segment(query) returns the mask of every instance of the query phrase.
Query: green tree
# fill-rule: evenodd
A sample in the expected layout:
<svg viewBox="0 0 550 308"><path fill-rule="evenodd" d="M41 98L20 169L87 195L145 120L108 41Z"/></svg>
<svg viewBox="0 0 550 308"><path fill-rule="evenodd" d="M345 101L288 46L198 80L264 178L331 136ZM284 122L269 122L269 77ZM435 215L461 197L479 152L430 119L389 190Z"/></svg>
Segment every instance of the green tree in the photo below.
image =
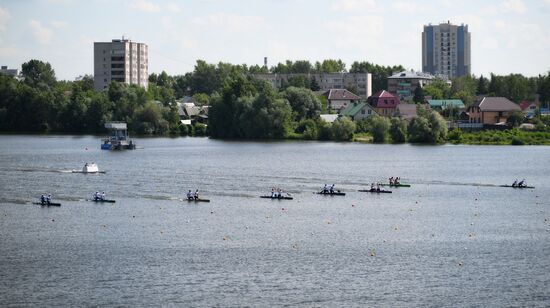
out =
<svg viewBox="0 0 550 308"><path fill-rule="evenodd" d="M368 118L367 118L369 130L373 137L373 142L378 143L382 143L386 142L388 136L390 125L390 121L388 118L379 116L378 115L374 115Z"/></svg>
<svg viewBox="0 0 550 308"><path fill-rule="evenodd" d="M403 119L397 118L396 119L395 117L391 119L391 123L390 130L389 130L392 141L392 142L397 143L403 143L407 141L407 121Z"/></svg>
<svg viewBox="0 0 550 308"><path fill-rule="evenodd" d="M339 118L333 122L330 129L330 133L331 139L338 141L348 141L353 139L353 134L355 131L356 127L355 123L348 118L344 116Z"/></svg>
<svg viewBox="0 0 550 308"><path fill-rule="evenodd" d="M476 91L476 94L479 95L486 94L488 91L488 82L487 78L483 77L483 75L482 74L478 80Z"/></svg>
<svg viewBox="0 0 550 308"><path fill-rule="evenodd" d="M522 112L518 111L513 111L507 119L507 124L513 127L517 127L523 123L524 121L524 116Z"/></svg>
<svg viewBox="0 0 550 308"><path fill-rule="evenodd" d="M302 119L307 118L311 119L319 116L321 108L321 103L315 94L311 90L302 88L289 87L282 93L284 98L289 102L294 114L294 120L299 121Z"/></svg>
<svg viewBox="0 0 550 308"><path fill-rule="evenodd" d="M465 105L468 106L470 105L474 102L475 98L476 97L469 92L465 90L461 90L452 94L451 98L454 99L458 99L462 100Z"/></svg>
<svg viewBox="0 0 550 308"><path fill-rule="evenodd" d="M447 126L445 121L440 114L434 111L430 111L427 115L421 115L412 119L408 127L409 137L410 142L417 143L435 143L444 142L446 138L447 132Z"/></svg>
<svg viewBox="0 0 550 308"><path fill-rule="evenodd" d="M319 91L321 89L315 78L312 77L310 80L310 84L309 88L313 91Z"/></svg>
<svg viewBox="0 0 550 308"><path fill-rule="evenodd" d="M421 86L417 86L415 89L414 93L413 100L415 103L424 103L424 91L422 87Z"/></svg>
<svg viewBox="0 0 550 308"><path fill-rule="evenodd" d="M197 106L208 106L210 101L210 98L207 94L203 93L197 93L192 96L193 98L193 100Z"/></svg>
<svg viewBox="0 0 550 308"><path fill-rule="evenodd" d="M21 73L25 83L32 87L38 88L44 90L46 90L55 86L56 82L55 72L54 71L49 63L34 59L29 61L22 64L22 69Z"/></svg>

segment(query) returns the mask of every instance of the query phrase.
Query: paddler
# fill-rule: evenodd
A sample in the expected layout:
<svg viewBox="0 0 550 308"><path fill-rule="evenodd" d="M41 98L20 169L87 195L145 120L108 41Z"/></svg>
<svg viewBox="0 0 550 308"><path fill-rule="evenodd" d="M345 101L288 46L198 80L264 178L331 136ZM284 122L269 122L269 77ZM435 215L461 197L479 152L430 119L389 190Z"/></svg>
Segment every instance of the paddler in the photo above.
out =
<svg viewBox="0 0 550 308"><path fill-rule="evenodd" d="M517 179L513 182L512 187L516 187L518 184L518 180Z"/></svg>
<svg viewBox="0 0 550 308"><path fill-rule="evenodd" d="M193 195L190 189L187 194L188 201L189 200L193 200Z"/></svg>
<svg viewBox="0 0 550 308"><path fill-rule="evenodd" d="M327 193L328 191L328 185L326 184L324 184L323 193Z"/></svg>
<svg viewBox="0 0 550 308"><path fill-rule="evenodd" d="M517 186L520 187L526 186L525 181L525 179L524 179L518 183Z"/></svg>
<svg viewBox="0 0 550 308"><path fill-rule="evenodd" d="M334 188L335 184L332 184L330 188L330 193L333 194L334 192Z"/></svg>
<svg viewBox="0 0 550 308"><path fill-rule="evenodd" d="M199 199L199 192L197 188L194 194L194 199L197 200Z"/></svg>
<svg viewBox="0 0 550 308"><path fill-rule="evenodd" d="M394 183L394 177L393 176L389 178L389 184L391 187Z"/></svg>
<svg viewBox="0 0 550 308"><path fill-rule="evenodd" d="M396 177L394 181L394 184L395 186L400 184L400 177Z"/></svg>
<svg viewBox="0 0 550 308"><path fill-rule="evenodd" d="M42 205L46 204L46 196L47 195L43 194L41 196L41 203Z"/></svg>
<svg viewBox="0 0 550 308"><path fill-rule="evenodd" d="M46 203L49 205L51 203L52 195L50 194L48 194L46 198Z"/></svg>
<svg viewBox="0 0 550 308"><path fill-rule="evenodd" d="M375 184L373 183L371 183L371 191L374 191L375 189Z"/></svg>

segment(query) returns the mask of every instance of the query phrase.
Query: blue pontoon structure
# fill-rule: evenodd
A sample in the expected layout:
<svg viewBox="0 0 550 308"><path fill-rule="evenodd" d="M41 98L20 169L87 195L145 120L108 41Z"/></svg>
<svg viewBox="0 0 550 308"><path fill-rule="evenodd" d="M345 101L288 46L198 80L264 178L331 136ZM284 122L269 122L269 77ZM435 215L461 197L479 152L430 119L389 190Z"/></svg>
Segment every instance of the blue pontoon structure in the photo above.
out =
<svg viewBox="0 0 550 308"><path fill-rule="evenodd" d="M102 139L101 149L106 150L114 150L131 149L135 149L135 144L129 137L127 126L126 122L105 122L105 128L109 129L110 133L107 138Z"/></svg>

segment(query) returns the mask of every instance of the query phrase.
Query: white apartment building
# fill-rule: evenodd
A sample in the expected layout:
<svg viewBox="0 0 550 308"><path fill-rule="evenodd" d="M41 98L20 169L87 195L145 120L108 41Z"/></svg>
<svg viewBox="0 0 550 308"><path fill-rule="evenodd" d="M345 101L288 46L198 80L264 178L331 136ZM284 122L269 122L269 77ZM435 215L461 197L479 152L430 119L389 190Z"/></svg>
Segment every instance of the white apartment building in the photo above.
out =
<svg viewBox="0 0 550 308"><path fill-rule="evenodd" d="M422 34L422 71L434 75L445 75L449 78L453 78L471 74L471 53L470 34L468 31L468 26L463 24L459 26L451 24L449 22L436 25L426 25Z"/></svg>
<svg viewBox="0 0 550 308"><path fill-rule="evenodd" d="M143 43L137 43L123 37L122 39L114 39L110 42L94 42L94 86L96 90L102 90L112 81L122 82L128 84L133 84L148 88L148 46Z"/></svg>

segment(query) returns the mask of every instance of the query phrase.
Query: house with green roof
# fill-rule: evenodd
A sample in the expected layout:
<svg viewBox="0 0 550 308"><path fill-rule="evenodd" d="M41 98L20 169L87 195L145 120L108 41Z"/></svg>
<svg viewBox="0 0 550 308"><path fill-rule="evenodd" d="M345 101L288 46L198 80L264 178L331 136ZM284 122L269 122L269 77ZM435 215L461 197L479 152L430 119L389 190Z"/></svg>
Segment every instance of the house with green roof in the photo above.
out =
<svg viewBox="0 0 550 308"><path fill-rule="evenodd" d="M368 117L376 114L376 113L372 106L365 102L355 102L350 104L339 112L342 116L346 116L350 118L354 121L359 121L368 118Z"/></svg>
<svg viewBox="0 0 550 308"><path fill-rule="evenodd" d="M431 107L429 108L442 110L444 109L453 107L455 108L464 109L465 107L464 103L459 99L446 99L440 100L432 99L427 101L429 105Z"/></svg>

